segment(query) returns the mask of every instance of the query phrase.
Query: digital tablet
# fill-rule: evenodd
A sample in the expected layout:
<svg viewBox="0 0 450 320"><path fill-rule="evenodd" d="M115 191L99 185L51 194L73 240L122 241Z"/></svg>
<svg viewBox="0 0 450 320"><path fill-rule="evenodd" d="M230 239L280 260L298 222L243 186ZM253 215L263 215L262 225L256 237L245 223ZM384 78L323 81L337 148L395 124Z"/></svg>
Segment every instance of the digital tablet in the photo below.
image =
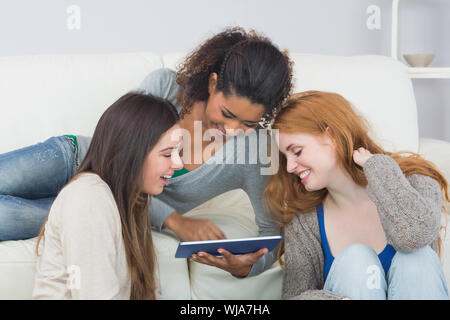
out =
<svg viewBox="0 0 450 320"><path fill-rule="evenodd" d="M190 258L194 254L200 251L208 253L215 256L219 256L221 255L217 250L221 248L226 250L235 255L250 253L258 251L259 249L266 248L271 251L275 248L282 238L282 236L269 236L265 237L258 237L250 238L232 239L216 240L200 241L180 242L175 255L175 258Z"/></svg>

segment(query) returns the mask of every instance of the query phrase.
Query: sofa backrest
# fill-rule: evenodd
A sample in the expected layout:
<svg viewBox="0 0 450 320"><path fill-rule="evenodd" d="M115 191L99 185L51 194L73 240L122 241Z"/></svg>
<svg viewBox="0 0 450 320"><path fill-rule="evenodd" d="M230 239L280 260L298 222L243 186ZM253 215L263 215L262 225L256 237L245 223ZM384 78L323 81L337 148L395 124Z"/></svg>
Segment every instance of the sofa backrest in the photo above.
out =
<svg viewBox="0 0 450 320"><path fill-rule="evenodd" d="M367 120L371 128L370 136L388 151L409 151L418 152L419 138L416 102L411 81L408 75L407 69L403 63L388 57L371 55L349 56L337 56L310 54L291 53L290 57L294 63L294 93L309 90L319 90L339 93L352 103L356 110L360 112ZM185 55L181 53L171 53L163 55L162 59L165 67L174 68L183 61Z"/></svg>
<svg viewBox="0 0 450 320"><path fill-rule="evenodd" d="M0 153L9 151L36 143L55 135L69 134L92 135L98 120L106 108L127 91L137 88L147 73L162 66L174 68L183 60L185 53L173 53L161 55L146 52L142 53L83 55L47 55L0 57L0 146ZM290 53L294 62L295 92L313 89L337 92L352 102L357 109L367 118L373 129L372 136L384 147L389 150L406 150L418 152L418 130L416 104L411 82L403 64L390 58L382 56L358 56L348 57Z"/></svg>
<svg viewBox="0 0 450 320"><path fill-rule="evenodd" d="M65 134L92 135L98 121L103 112L118 98L128 91L137 88L148 72L154 69L162 67L161 56L151 53L134 53L130 54L62 55L45 55L0 57L0 153L2 153L43 141L52 136Z"/></svg>
<svg viewBox="0 0 450 320"><path fill-rule="evenodd" d="M411 80L408 75L406 66L402 63L389 57L368 55L348 57L305 54L293 54L296 92L308 90L316 90L336 92L344 96L367 119L372 130L371 134L372 138L389 151L409 151L418 152L419 139L417 109Z"/></svg>

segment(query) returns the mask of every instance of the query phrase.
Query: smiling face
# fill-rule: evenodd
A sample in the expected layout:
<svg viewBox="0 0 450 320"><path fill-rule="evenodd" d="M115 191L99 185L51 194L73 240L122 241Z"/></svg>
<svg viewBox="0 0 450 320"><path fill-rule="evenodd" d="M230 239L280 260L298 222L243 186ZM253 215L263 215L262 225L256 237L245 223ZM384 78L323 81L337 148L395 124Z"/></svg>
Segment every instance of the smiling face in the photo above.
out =
<svg viewBox="0 0 450 320"><path fill-rule="evenodd" d="M183 163L179 155L179 153L181 146L181 136L175 134L176 130L180 129L180 126L177 124L164 133L161 137L158 142L148 154L145 160L143 168L143 176L142 191L150 195L155 195L160 194L167 183L168 178L172 176L175 170L179 170L183 167Z"/></svg>
<svg viewBox="0 0 450 320"><path fill-rule="evenodd" d="M223 93L215 90L217 81L217 74L213 73L210 77L209 88L210 95L206 105L205 114L206 127L209 129L215 129L223 136L232 136L238 134L238 128L248 133L248 130L254 130L257 126L265 112L264 105L252 103L248 98L235 95L230 95L226 98Z"/></svg>
<svg viewBox="0 0 450 320"><path fill-rule="evenodd" d="M301 182L307 191L313 191L320 190L329 186L331 179L339 169L336 156L334 145L329 137L325 135L318 136L302 133L291 133L279 132L279 149L285 155L287 162L287 172L298 176Z"/></svg>

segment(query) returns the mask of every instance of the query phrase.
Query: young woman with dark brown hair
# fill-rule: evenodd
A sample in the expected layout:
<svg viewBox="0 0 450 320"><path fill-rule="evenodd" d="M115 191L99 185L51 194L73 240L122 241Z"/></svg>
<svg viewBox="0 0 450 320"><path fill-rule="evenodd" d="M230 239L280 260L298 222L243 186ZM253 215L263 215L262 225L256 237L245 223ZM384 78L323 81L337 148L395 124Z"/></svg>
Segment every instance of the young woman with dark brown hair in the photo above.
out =
<svg viewBox="0 0 450 320"><path fill-rule="evenodd" d="M157 297L158 280L155 274L156 264L148 213L149 197L161 193L166 182L164 176L169 176L183 165L179 155L180 139L174 139L178 124L178 115L174 107L166 101L146 94L130 93L125 95L107 109L97 124L89 149L75 175L59 193L52 205L48 218L40 233L36 249L38 256L37 269L33 299L153 299Z"/></svg>

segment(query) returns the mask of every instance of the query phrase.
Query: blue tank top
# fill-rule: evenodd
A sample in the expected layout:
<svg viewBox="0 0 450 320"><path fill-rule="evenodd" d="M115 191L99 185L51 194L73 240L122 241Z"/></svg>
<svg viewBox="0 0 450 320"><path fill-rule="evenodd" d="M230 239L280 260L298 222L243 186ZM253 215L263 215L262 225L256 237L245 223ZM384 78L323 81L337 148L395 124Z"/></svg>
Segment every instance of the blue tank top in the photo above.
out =
<svg viewBox="0 0 450 320"><path fill-rule="evenodd" d="M324 281L327 278L329 271L334 260L334 258L330 251L326 234L325 230L324 219L324 213L323 204L319 204L316 208L316 211L318 216L318 220L321 240L322 242L322 246L324 254ZM392 259L396 252L396 250L388 243L383 250L378 256L386 275L390 267Z"/></svg>

